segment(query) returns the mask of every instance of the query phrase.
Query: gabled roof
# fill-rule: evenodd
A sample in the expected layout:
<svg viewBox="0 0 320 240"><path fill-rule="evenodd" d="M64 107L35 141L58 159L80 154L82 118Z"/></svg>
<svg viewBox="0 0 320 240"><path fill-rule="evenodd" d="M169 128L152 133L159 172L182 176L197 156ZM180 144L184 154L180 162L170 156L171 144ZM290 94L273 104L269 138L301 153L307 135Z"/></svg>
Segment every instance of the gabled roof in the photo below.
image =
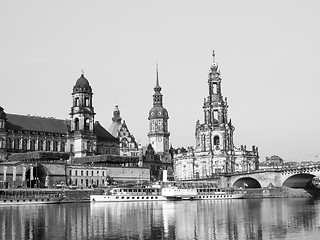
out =
<svg viewBox="0 0 320 240"><path fill-rule="evenodd" d="M7 129L10 130L25 130L32 131L47 132L54 133L67 134L68 132L68 120L64 120L51 118L38 117L34 116L23 115L11 114L7 114Z"/></svg>
<svg viewBox="0 0 320 240"><path fill-rule="evenodd" d="M98 139L110 141L119 142L119 139L114 137L115 136L113 136L101 125L100 124L97 120L94 125L94 133L97 137Z"/></svg>

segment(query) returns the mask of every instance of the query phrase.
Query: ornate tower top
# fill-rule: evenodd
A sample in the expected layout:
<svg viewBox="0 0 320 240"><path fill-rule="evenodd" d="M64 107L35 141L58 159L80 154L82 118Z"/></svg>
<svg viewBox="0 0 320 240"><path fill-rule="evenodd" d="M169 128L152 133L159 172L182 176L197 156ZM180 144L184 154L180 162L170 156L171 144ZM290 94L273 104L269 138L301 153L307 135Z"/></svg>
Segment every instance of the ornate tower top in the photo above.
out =
<svg viewBox="0 0 320 240"><path fill-rule="evenodd" d="M157 65L156 72L156 85L154 88L153 103L153 107L150 111L148 120L156 118L169 119L167 110L163 107L163 96L161 93L161 88L159 84L159 76L158 71L158 67Z"/></svg>
<svg viewBox="0 0 320 240"><path fill-rule="evenodd" d="M113 116L112 120L113 122L117 122L117 123L121 124L122 119L120 115L120 111L117 104L116 106L115 104L115 108L113 112Z"/></svg>
<svg viewBox="0 0 320 240"><path fill-rule="evenodd" d="M84 93L88 93L92 95L93 93L92 94L92 89L90 85L88 80L85 78L83 72L80 77L76 82L75 86L73 88L73 93L71 94Z"/></svg>

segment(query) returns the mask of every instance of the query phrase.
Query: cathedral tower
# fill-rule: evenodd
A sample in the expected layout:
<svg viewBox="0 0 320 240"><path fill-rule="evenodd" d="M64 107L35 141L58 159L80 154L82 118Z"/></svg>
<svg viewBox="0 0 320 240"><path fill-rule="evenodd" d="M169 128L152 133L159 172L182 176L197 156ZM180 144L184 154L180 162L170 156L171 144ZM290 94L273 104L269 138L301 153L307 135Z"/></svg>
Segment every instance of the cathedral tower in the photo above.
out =
<svg viewBox="0 0 320 240"><path fill-rule="evenodd" d="M80 78L76 82L75 87L74 85L72 95L73 103L70 114L71 118L71 132L74 136L74 140L73 145L71 142L70 151L74 151L75 157L80 157L93 154L94 148L96 144L96 138L93 132L94 122L94 117L95 113L92 104L92 95L93 95L91 87L88 81L84 76L83 73Z"/></svg>
<svg viewBox="0 0 320 240"><path fill-rule="evenodd" d="M157 154L161 155L161 161L167 163L171 162L171 159L169 151L169 138L170 134L168 130L168 118L169 120L168 112L163 106L163 96L161 93L161 88L159 84L158 68L157 66L156 82L156 86L154 87L153 104L153 108L149 112L149 131L148 135L149 139L149 142L152 146Z"/></svg>
<svg viewBox="0 0 320 240"><path fill-rule="evenodd" d="M208 78L209 96L204 99L203 109L204 113L204 124L200 124L197 120L196 129L196 151L206 151L212 154L217 155L222 155L226 154L229 150L233 148L233 133L234 129L230 121L228 124L227 110L228 112L227 98L223 99L221 88L221 76L220 71L216 62L215 61L215 53L213 50L213 62L211 66L209 71Z"/></svg>

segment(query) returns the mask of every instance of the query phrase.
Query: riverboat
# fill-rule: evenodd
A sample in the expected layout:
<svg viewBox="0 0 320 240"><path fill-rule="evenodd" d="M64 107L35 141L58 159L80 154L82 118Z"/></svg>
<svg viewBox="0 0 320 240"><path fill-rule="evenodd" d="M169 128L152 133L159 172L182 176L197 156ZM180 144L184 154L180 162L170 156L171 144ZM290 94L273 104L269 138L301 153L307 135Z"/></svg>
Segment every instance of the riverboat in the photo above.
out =
<svg viewBox="0 0 320 240"><path fill-rule="evenodd" d="M99 195L91 195L90 198L90 202L94 203L97 202L130 202L151 201L163 201L168 200L163 196L162 195L162 189L160 188L138 187L131 187L127 188L123 187L116 187L118 188L113 188L109 190L105 190L103 194Z"/></svg>
<svg viewBox="0 0 320 240"><path fill-rule="evenodd" d="M162 196L163 196L168 200L192 200L196 198L197 198L198 192L197 194L197 189L189 188L168 187L167 187L163 188L162 189Z"/></svg>
<svg viewBox="0 0 320 240"><path fill-rule="evenodd" d="M239 199L244 198L244 197L246 193L247 192L242 189L228 188L210 188L204 187L206 188L196 188L197 192L197 196L194 198L197 200L213 200L232 199Z"/></svg>
<svg viewBox="0 0 320 240"><path fill-rule="evenodd" d="M46 204L60 203L65 197L64 195L60 194L54 194L34 195L23 195L8 194L4 195L0 195L0 206L17 205Z"/></svg>

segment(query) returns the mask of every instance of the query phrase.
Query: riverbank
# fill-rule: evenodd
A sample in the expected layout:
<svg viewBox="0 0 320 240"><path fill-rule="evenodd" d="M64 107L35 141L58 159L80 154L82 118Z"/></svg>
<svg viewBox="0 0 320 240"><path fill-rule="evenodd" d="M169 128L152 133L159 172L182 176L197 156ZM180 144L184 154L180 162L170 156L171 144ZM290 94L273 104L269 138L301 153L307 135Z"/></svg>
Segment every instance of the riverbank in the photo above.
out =
<svg viewBox="0 0 320 240"><path fill-rule="evenodd" d="M284 187L280 188L263 188L245 189L247 192L244 198L248 199L255 198L309 198L314 196L315 195L319 195L319 190L308 191L304 189L296 189Z"/></svg>

